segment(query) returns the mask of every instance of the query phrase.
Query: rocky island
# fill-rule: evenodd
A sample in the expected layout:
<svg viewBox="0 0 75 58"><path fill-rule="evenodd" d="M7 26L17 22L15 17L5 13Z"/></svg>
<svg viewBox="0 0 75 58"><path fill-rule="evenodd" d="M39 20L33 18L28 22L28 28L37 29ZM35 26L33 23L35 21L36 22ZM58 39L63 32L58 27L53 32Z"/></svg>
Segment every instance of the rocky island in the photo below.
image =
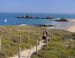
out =
<svg viewBox="0 0 75 58"><path fill-rule="evenodd" d="M55 19L53 17L49 16L44 19Z"/></svg>
<svg viewBox="0 0 75 58"><path fill-rule="evenodd" d="M35 17L29 16L18 16L15 18L25 18L28 19L33 18Z"/></svg>
<svg viewBox="0 0 75 58"><path fill-rule="evenodd" d="M35 17L27 15L25 16L18 16L15 18L21 18L32 19L53 19L53 17L49 16L43 18L37 17Z"/></svg>
<svg viewBox="0 0 75 58"><path fill-rule="evenodd" d="M67 22L69 21L65 18L61 18L60 20L56 20L54 21L63 22Z"/></svg>

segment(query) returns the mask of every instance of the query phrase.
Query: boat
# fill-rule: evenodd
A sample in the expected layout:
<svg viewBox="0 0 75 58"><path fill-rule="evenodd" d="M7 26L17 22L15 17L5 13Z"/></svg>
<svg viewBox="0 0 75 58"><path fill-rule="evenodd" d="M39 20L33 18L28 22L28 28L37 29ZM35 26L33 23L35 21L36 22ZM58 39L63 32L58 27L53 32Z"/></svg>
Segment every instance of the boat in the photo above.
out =
<svg viewBox="0 0 75 58"><path fill-rule="evenodd" d="M5 19L4 22L7 22L7 19Z"/></svg>

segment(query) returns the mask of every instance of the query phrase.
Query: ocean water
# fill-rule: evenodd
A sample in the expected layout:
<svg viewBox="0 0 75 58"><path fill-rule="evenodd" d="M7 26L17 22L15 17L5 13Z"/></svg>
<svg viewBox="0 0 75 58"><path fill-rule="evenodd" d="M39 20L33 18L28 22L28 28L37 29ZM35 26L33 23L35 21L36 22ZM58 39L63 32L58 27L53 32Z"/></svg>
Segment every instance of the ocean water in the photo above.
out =
<svg viewBox="0 0 75 58"><path fill-rule="evenodd" d="M42 13L44 14L40 13L0 13L0 26L6 26L19 25L23 24L30 25L37 25L42 24L51 25L49 24L53 25L56 24L54 25L58 24L60 23L58 23L53 20L58 19L63 17L67 18L71 18L71 19L75 18L75 14L46 14ZM26 16L24 15L28 15L36 17L41 17L39 18L50 16L55 18L53 19L32 19L18 18L15 17L19 16Z"/></svg>

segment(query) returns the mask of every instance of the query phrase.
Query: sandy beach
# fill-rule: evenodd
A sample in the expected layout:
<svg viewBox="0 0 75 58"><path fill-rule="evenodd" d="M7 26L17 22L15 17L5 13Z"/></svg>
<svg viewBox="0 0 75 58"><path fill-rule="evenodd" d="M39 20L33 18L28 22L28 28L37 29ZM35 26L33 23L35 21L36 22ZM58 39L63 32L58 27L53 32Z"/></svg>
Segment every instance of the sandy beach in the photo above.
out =
<svg viewBox="0 0 75 58"><path fill-rule="evenodd" d="M74 25L67 28L67 31L74 32L75 32L75 24ZM75 18L74 20L73 18L72 20L69 21L75 23Z"/></svg>
<svg viewBox="0 0 75 58"><path fill-rule="evenodd" d="M50 27L47 28L50 29L58 29L65 30L71 32L75 32L75 19L71 19L70 21L69 19L69 24L66 22L61 23L60 21L59 25L54 26Z"/></svg>
<svg viewBox="0 0 75 58"><path fill-rule="evenodd" d="M71 19L73 20L68 20L73 23L74 23L74 24L66 29L66 30L71 32L75 32L75 19Z"/></svg>
<svg viewBox="0 0 75 58"><path fill-rule="evenodd" d="M70 27L66 30L68 31L73 32L75 32L75 25Z"/></svg>
<svg viewBox="0 0 75 58"><path fill-rule="evenodd" d="M72 20L68 20L71 22L75 22L75 19L70 19Z"/></svg>
<svg viewBox="0 0 75 58"><path fill-rule="evenodd" d="M69 18L69 23L65 22L59 22L59 25L54 26L50 27L47 28L49 29L59 29L68 31L73 32L75 32L75 19L71 19L71 21ZM18 25L21 26L28 26L25 24L20 24L22 25Z"/></svg>

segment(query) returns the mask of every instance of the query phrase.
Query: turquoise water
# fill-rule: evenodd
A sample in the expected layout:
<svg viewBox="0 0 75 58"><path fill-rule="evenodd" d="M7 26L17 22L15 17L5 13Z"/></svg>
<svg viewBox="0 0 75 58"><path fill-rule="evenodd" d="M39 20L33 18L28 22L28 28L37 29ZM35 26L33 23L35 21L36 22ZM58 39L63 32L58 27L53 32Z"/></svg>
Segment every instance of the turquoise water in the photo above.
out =
<svg viewBox="0 0 75 58"><path fill-rule="evenodd" d="M71 18L75 18L75 15L73 14L39 14L33 13L35 14L31 13L30 14L26 13L0 13L0 26L4 26L9 25L7 26L16 25L26 24L29 25L33 25L46 24L47 25L52 24L56 24L57 22L54 21L56 18L62 18L60 17ZM21 18L15 18L18 16L25 16L26 15L30 15L36 17L34 16L41 17L45 17L50 16L55 18L55 19L51 19L53 20L49 19L27 19L23 18L25 19ZM60 23L58 23L58 24L59 24Z"/></svg>

